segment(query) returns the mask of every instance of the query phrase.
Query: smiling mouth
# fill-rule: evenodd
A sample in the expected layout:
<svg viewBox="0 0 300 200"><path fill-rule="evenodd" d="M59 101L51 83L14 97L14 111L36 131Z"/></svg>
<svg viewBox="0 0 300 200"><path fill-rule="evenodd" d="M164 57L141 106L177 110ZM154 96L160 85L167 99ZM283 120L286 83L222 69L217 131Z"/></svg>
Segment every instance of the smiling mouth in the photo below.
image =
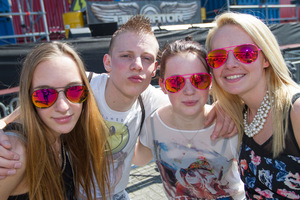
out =
<svg viewBox="0 0 300 200"><path fill-rule="evenodd" d="M228 76L225 78L231 80L236 79L244 76L242 75L234 75L230 76Z"/></svg>

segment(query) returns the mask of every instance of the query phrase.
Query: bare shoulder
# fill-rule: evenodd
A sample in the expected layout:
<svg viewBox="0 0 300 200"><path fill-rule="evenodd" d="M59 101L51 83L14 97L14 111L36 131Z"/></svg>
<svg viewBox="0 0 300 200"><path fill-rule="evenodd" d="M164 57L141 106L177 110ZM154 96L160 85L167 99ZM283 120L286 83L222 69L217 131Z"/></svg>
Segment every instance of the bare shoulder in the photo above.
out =
<svg viewBox="0 0 300 200"><path fill-rule="evenodd" d="M157 110L157 112L160 118L166 123L166 121L169 121L172 109L172 105L170 105L172 104L161 107Z"/></svg>
<svg viewBox="0 0 300 200"><path fill-rule="evenodd" d="M16 152L17 153L23 157L25 158L26 156L26 143L22 137L17 135L8 135L10 141L12 145L12 151Z"/></svg>
<svg viewBox="0 0 300 200"><path fill-rule="evenodd" d="M21 168L17 169L16 174L11 176L6 177L5 179L0 180L0 199L4 198L5 199L6 199L11 195L24 193L28 191L28 189L26 185L26 170L25 172L26 166L26 145L24 140L19 137L15 135L8 135L10 141L12 146L12 150L20 155L20 159L21 163L22 163Z"/></svg>
<svg viewBox="0 0 300 200"><path fill-rule="evenodd" d="M299 124L300 120L300 98L298 98L294 103L292 108L291 111L291 119L292 123L295 136L296 139L299 147L300 149L300 122Z"/></svg>

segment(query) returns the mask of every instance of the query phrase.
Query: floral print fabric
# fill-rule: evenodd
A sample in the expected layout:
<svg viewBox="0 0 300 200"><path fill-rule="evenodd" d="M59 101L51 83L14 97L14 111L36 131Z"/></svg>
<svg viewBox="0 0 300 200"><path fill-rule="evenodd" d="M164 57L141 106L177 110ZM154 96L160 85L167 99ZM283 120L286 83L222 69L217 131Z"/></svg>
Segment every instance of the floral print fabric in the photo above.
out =
<svg viewBox="0 0 300 200"><path fill-rule="evenodd" d="M300 199L300 157L292 156L293 155L282 154L275 159L271 158L273 157L264 155L263 148L258 147L252 144L256 142L252 139L244 135L243 142L240 153L239 162L239 166L242 180L245 184L245 190L247 199L284 199L282 198L291 199Z"/></svg>

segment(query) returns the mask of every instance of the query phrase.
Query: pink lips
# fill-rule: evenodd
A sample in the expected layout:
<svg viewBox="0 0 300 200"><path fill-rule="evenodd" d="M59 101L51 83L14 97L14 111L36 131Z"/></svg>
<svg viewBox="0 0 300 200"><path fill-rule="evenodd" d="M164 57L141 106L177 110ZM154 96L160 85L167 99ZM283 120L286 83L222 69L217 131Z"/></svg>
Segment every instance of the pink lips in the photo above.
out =
<svg viewBox="0 0 300 200"><path fill-rule="evenodd" d="M144 79L139 76L132 76L128 78L131 82L137 83L141 83L143 80Z"/></svg>
<svg viewBox="0 0 300 200"><path fill-rule="evenodd" d="M187 106L192 106L196 105L198 101L194 100L196 101L190 100L192 101L183 101L182 103Z"/></svg>
<svg viewBox="0 0 300 200"><path fill-rule="evenodd" d="M69 115L67 116L55 118L54 119L57 123L62 124L69 123L71 120L72 119L72 115Z"/></svg>

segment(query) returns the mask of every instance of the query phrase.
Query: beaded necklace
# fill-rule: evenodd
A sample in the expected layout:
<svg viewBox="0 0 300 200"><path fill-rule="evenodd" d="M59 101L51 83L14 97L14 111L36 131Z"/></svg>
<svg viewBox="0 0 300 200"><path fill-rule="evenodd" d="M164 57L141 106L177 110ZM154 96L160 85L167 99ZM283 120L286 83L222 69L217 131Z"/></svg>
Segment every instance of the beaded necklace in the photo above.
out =
<svg viewBox="0 0 300 200"><path fill-rule="evenodd" d="M244 130L245 134L249 137L252 137L257 134L261 131L266 121L269 111L271 107L271 103L274 101L269 99L269 91L267 91L265 96L258 110L257 109L257 113L254 117L252 122L248 125L247 120L248 114L248 110L245 111L244 116L243 125L244 123Z"/></svg>

